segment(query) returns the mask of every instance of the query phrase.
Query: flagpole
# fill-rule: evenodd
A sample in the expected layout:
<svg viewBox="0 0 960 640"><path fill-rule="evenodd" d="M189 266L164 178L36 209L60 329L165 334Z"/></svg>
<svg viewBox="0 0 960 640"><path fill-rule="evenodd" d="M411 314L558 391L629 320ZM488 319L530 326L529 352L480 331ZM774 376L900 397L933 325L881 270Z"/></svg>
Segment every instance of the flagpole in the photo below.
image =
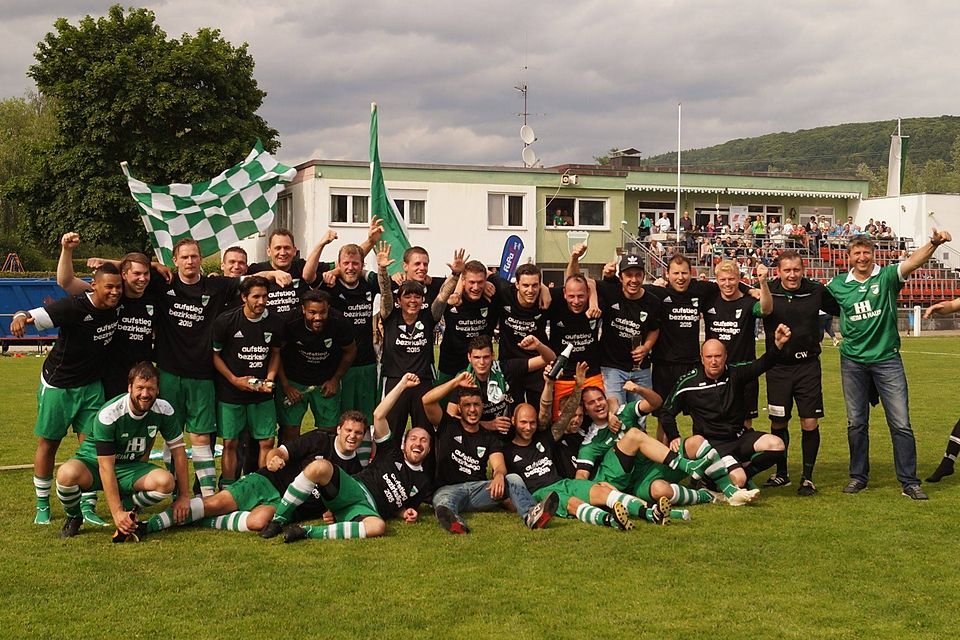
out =
<svg viewBox="0 0 960 640"><path fill-rule="evenodd" d="M679 222L680 218L681 196L681 134L682 112L682 102L678 102L678 116L677 139L677 202L675 216L675 225L677 237L677 241L678 247L680 242L680 227Z"/></svg>
<svg viewBox="0 0 960 640"><path fill-rule="evenodd" d="M900 175L904 175L904 171L902 169L898 173L897 180L898 178L897 201L898 225L897 233L901 235L903 230L902 223L902 216L903 210L901 202L901 198L903 186L902 181L900 181ZM898 124L897 135L900 143L901 167L903 162L902 155L902 140L901 119L898 117Z"/></svg>

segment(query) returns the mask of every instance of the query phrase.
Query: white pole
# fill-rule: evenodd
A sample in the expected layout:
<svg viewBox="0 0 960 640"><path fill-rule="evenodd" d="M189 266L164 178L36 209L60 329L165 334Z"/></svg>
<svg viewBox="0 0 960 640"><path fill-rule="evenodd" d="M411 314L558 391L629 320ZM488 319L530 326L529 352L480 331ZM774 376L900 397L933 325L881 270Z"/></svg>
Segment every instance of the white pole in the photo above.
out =
<svg viewBox="0 0 960 640"><path fill-rule="evenodd" d="M903 235L903 229L902 218L903 208L901 202L901 198L903 187L903 185L900 181L900 176L898 175L897 205L898 225L895 235L898 237ZM901 173L904 173L903 166L903 153L901 129L901 119L898 117L898 127L897 134L900 144L901 168Z"/></svg>
<svg viewBox="0 0 960 640"><path fill-rule="evenodd" d="M677 151L677 202L675 216L675 226L677 237L677 243L680 244L680 227L679 222L680 218L681 196L681 134L682 112L682 102L678 102L678 118Z"/></svg>
<svg viewBox="0 0 960 640"><path fill-rule="evenodd" d="M914 306L912 311L914 320L913 327L913 336L918 338L921 334L921 306Z"/></svg>

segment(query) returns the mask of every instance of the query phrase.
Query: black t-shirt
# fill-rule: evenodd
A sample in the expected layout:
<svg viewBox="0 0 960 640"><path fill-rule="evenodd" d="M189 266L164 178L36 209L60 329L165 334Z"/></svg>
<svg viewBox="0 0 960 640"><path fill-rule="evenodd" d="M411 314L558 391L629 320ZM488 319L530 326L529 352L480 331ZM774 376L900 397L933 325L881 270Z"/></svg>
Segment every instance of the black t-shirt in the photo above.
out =
<svg viewBox="0 0 960 640"><path fill-rule="evenodd" d="M839 307L830 292L819 283L803 278L798 288L792 291L784 289L780 281L776 280L770 283L770 289L773 302L773 312L763 318L766 341L766 348L770 350L775 341L776 327L781 323L787 325L791 330L791 337L781 352L780 364L795 364L819 358L821 351L822 330L820 326L819 313L821 309L832 315L840 315Z"/></svg>
<svg viewBox="0 0 960 640"><path fill-rule="evenodd" d="M374 499L379 513L384 518L391 517L408 508L414 508L422 502L430 499L433 488L429 475L422 466L412 467L406 462L400 449L393 446L378 447L376 459L355 477L368 489Z"/></svg>
<svg viewBox="0 0 960 640"><path fill-rule="evenodd" d="M49 385L59 388L75 388L96 382L102 378L105 363L109 360L112 340L118 325L118 312L116 308L99 309L92 304L90 293L63 298L44 306L45 318L39 312L34 315L35 328L39 330L55 327L59 328L58 338L43 364L43 380Z"/></svg>
<svg viewBox="0 0 960 640"><path fill-rule="evenodd" d="M502 444L496 434L478 427L478 431L474 433L465 430L460 420L445 413L436 427L435 445L437 461L435 486L439 487L476 481L483 481L487 479L487 467L490 454L502 452Z"/></svg>
<svg viewBox="0 0 960 640"><path fill-rule="evenodd" d="M559 357L566 343L574 346L560 379L572 380L575 376L576 363L584 362L588 363L587 377L600 374L600 352L599 343L600 319L589 319L586 314L586 310L577 314L570 310L568 304L562 296L552 298L549 311L550 327L550 346Z"/></svg>
<svg viewBox="0 0 960 640"><path fill-rule="evenodd" d="M288 320L284 329L281 359L286 376L290 379L302 385L319 385L330 379L339 367L345 348L354 342L354 326L333 310L330 314L321 331L316 333L308 329L303 318L298 316Z"/></svg>
<svg viewBox="0 0 960 640"><path fill-rule="evenodd" d="M137 298L132 298L122 295L117 308L119 318L117 328L111 343L111 356L106 364L104 377L105 383L110 382L115 391L118 386L125 390L127 386L128 374L131 367L138 362L152 362L154 357L153 343L154 339L154 319L156 311L156 291L150 291Z"/></svg>
<svg viewBox="0 0 960 640"><path fill-rule="evenodd" d="M557 471L562 478L574 478L577 470L577 457L587 432L582 428L575 432L564 434L555 446L555 461L557 465Z"/></svg>
<svg viewBox="0 0 960 640"><path fill-rule="evenodd" d="M515 473L521 476L528 490L532 493L541 488L554 483L561 479L557 472L555 458L555 442L550 430L537 432L533 437L531 443L525 446L515 444L512 440L504 445L503 453L508 473Z"/></svg>
<svg viewBox="0 0 960 640"><path fill-rule="evenodd" d="M756 359L756 346L754 330L756 322L754 310L759 303L750 296L744 295L738 299L727 301L718 295L703 313L706 339L716 338L725 344L728 364Z"/></svg>
<svg viewBox="0 0 960 640"><path fill-rule="evenodd" d="M660 328L661 302L656 296L646 293L636 300L629 299L624 295L620 281L614 278L601 280L597 285L599 299L602 311L602 331L600 339L600 362L602 367L610 367L629 372L635 366L630 352L646 339L649 333ZM648 355L641 364L642 368L650 368L650 356ZM634 344L635 336L638 342Z"/></svg>
<svg viewBox="0 0 960 640"><path fill-rule="evenodd" d="M375 364L377 360L373 344L374 300L379 291L375 273L370 275L366 279L361 277L353 288L348 287L338 278L333 286L321 285L331 296L331 305L342 313L343 317L353 325L357 347L357 353L352 366L362 366Z"/></svg>
<svg viewBox="0 0 960 640"><path fill-rule="evenodd" d="M284 325L280 318L266 310L258 320L250 320L243 314L244 308L240 308L222 315L215 320L212 335L213 349L218 352L229 370L237 377L252 376L263 380L267 375L271 349L281 347ZM258 392L246 392L236 388L218 372L215 378L217 400L232 404L254 404L270 398L270 394Z"/></svg>
<svg viewBox="0 0 960 640"><path fill-rule="evenodd" d="M178 275L174 275L172 283L168 284L158 277L152 278L148 290L156 293L157 308L155 312L157 365L160 369L179 376L196 379L213 379L214 371L210 351L213 322L223 309L226 301L236 296L240 278L201 276L197 283L188 285L182 282Z"/></svg>
<svg viewBox="0 0 960 640"><path fill-rule="evenodd" d="M295 258L287 271L293 280L289 286L281 287L271 280L268 290L267 308L273 314L281 316L286 320L300 313L301 295L315 283L305 281L303 277L303 270L307 262L302 258ZM263 272L276 270L269 261L250 264L247 273L253 275Z"/></svg>
<svg viewBox="0 0 960 640"><path fill-rule="evenodd" d="M488 421L499 416L511 416L515 401L511 389L522 389L522 378L528 373L529 359L525 358L517 358L503 362L494 361L491 367L498 367L503 376L508 388L504 393L491 376L486 383L478 380L478 384L483 400L483 409L481 420Z"/></svg>
<svg viewBox="0 0 960 640"><path fill-rule="evenodd" d="M500 334L498 358L503 361L515 358L531 358L538 355L535 351L519 349L518 343L528 335L534 335L544 344L548 343L546 330L548 315L545 311L540 309L538 302L528 309L520 306L517 300L517 290L515 285L507 282L496 276L491 276L489 280L494 284L496 291L496 301L499 312L499 326Z"/></svg>
<svg viewBox="0 0 960 640"><path fill-rule="evenodd" d="M428 382L432 380L433 354L435 321L429 309L422 309L413 324L405 324L400 308L396 308L383 322L384 337L382 359L382 376L390 378L398 378L409 372L419 375L421 382Z"/></svg>
<svg viewBox="0 0 960 640"><path fill-rule="evenodd" d="M644 286L646 292L656 295L661 300L660 333L653 354L653 362L676 363L695 363L699 361L700 314L720 291L715 283L693 280L685 292L679 292L671 287Z"/></svg>
<svg viewBox="0 0 960 640"><path fill-rule="evenodd" d="M443 318L445 326L442 342L440 346L438 368L442 372L452 375L464 369L467 363L467 346L470 340L480 335L492 336L497 320L497 306L481 297L478 301L464 300L458 307L446 307Z"/></svg>

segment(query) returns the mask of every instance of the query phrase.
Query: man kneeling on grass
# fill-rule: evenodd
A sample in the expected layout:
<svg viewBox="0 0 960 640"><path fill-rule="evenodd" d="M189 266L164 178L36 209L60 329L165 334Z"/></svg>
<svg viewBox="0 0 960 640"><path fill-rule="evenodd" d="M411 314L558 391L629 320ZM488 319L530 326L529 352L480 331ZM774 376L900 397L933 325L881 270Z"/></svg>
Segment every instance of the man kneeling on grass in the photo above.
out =
<svg viewBox="0 0 960 640"><path fill-rule="evenodd" d="M306 467L288 488L269 528L271 533L289 522L294 509L316 489L331 513L324 525L289 525L283 531L284 542L292 542L306 538L333 539L377 537L386 534L386 518L396 516L409 523L415 522L418 515L416 506L430 499L432 483L422 464L430 452L430 433L422 427L415 426L406 433L401 448L390 446L378 447L376 459L354 478L326 460L317 460ZM374 436L379 445L386 442L392 437L387 417L402 394L419 386L420 380L415 374L406 373L390 391L374 411Z"/></svg>
<svg viewBox="0 0 960 640"><path fill-rule="evenodd" d="M92 436L82 443L75 456L61 466L56 477L57 493L68 517L61 531L61 538L76 536L83 521L80 505L81 492L103 490L117 528L114 541L123 541L136 534L143 524L137 522L136 509L155 505L171 497L175 484L174 476L168 471L141 460L149 452L159 432L170 450L178 482L178 495L170 511L182 517L187 513L189 496L188 469L182 432L174 419L172 405L159 398L158 372L152 364L143 362L133 366L128 376L128 392L111 400L97 414ZM123 505L121 494L129 496L135 508L131 511Z"/></svg>
<svg viewBox="0 0 960 640"><path fill-rule="evenodd" d="M194 523L217 529L236 531L260 531L263 536L282 502L283 495L306 467L319 459L326 460L349 474L360 473L362 467L356 452L363 440L367 430L366 418L361 412L347 411L340 416L335 435L321 429L311 431L268 452L266 466L238 480L212 496L190 499L189 513L178 518L174 510L168 510L151 518L145 527L147 532L159 531L173 526ZM313 493L293 512L292 520L302 520L321 518L327 509L318 493ZM273 535L279 532L281 525L275 525Z"/></svg>

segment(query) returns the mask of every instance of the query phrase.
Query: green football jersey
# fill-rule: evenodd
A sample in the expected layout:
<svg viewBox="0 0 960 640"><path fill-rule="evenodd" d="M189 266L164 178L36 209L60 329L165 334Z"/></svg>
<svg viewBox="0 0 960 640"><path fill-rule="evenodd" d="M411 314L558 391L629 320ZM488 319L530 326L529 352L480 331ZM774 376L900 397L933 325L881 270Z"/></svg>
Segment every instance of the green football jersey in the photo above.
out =
<svg viewBox="0 0 960 640"><path fill-rule="evenodd" d="M76 456L97 459L96 443L113 443L117 463L138 461L145 453L151 450L155 439L158 433L168 442L183 436L175 421L173 407L164 399L157 399L152 408L141 416L134 415L130 409L129 394L122 394L107 403L98 414L93 434L83 442L77 452Z"/></svg>
<svg viewBox="0 0 960 640"><path fill-rule="evenodd" d="M859 363L868 364L889 360L899 354L900 340L897 325L897 299L904 282L900 277L897 263L883 267L875 266L867 280L863 282L856 280L851 272L837 275L826 286L841 308L841 331L843 338L840 347L841 355Z"/></svg>

